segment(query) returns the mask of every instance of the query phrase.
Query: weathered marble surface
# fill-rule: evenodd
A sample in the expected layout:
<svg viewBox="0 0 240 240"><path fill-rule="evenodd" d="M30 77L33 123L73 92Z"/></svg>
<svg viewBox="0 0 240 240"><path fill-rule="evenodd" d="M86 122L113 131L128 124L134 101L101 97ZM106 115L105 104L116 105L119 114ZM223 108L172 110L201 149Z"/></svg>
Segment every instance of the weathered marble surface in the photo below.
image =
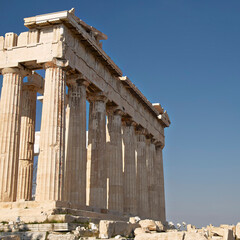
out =
<svg viewBox="0 0 240 240"><path fill-rule="evenodd" d="M110 213L120 218L124 216L137 215L143 218L151 217L155 220L166 221L162 151L165 144L164 129L171 124L167 112L163 110L160 104L151 104L127 76L122 76L121 70L103 50L101 40L106 40L107 36L93 27L88 25L73 14L75 10L71 10L35 16L25 19L25 25L29 30L18 35L14 33L6 33L5 37L0 37L0 71L3 76L3 84L0 107L0 201L6 204L0 204L0 213L17 200L17 213L26 214L21 208L21 200L31 200L33 167L36 105L37 92L43 103L40 139L40 143L35 156L39 155L38 162L36 195L33 205L39 203L50 204L49 212L61 210L70 213L87 209L93 212L99 212L106 215ZM39 76L32 70L45 69L45 80ZM90 104L88 123L86 113L87 100ZM28 76L28 83L23 81L24 76ZM41 209L36 209L36 214L42 213ZM51 205L53 200L59 209ZM47 219L41 214L38 219Z"/></svg>

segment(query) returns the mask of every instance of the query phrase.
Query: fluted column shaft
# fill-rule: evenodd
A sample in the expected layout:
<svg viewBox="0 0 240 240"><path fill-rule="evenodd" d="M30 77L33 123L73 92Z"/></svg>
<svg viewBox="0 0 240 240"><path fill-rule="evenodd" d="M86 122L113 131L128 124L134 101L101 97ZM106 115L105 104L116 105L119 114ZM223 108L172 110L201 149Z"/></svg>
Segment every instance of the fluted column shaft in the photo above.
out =
<svg viewBox="0 0 240 240"><path fill-rule="evenodd" d="M122 130L123 128L122 134L123 132L123 146L124 172L123 189L124 195L123 199L124 203L124 212L126 213L137 214L137 191L136 186L137 188L136 175L136 142L135 127L135 123L131 121L123 121Z"/></svg>
<svg viewBox="0 0 240 240"><path fill-rule="evenodd" d="M163 163L162 151L163 147L160 145L156 145L156 175L155 173L156 179L156 185L158 196L157 198L158 202L158 219L164 222L165 220L166 222L165 204L165 199L164 182Z"/></svg>
<svg viewBox="0 0 240 240"><path fill-rule="evenodd" d="M114 111L115 110L110 108L107 112L107 158L108 180L108 209L120 212L123 212L123 171L122 150L122 134L121 130L122 122L122 112L118 110Z"/></svg>
<svg viewBox="0 0 240 240"><path fill-rule="evenodd" d="M21 103L22 87L23 77L18 69L9 68L2 70L3 78L3 84L1 93L0 114L0 180L0 202L6 202L15 201L17 193L17 182L18 172L19 152L20 131L21 113Z"/></svg>
<svg viewBox="0 0 240 240"><path fill-rule="evenodd" d="M155 164L156 166L155 159L156 159L155 155L155 146L150 137L147 141L146 151L147 159L147 167L148 173L147 171L148 179L148 192L149 212L149 217L152 219L156 220L158 219L157 208L158 208L157 201L157 195L158 197L155 181Z"/></svg>
<svg viewBox="0 0 240 240"><path fill-rule="evenodd" d="M148 217L149 213L148 194L148 185L147 181L148 177L147 174L146 153L146 138L142 131L137 131L137 204L138 208L137 212L140 217L144 218Z"/></svg>
<svg viewBox="0 0 240 240"><path fill-rule="evenodd" d="M41 128L40 151L38 162L37 182L36 193L36 201L51 200L62 200L63 180L64 167L65 145L65 101L66 95L65 90L66 86L65 83L66 73L62 68L51 64L46 65L44 94L42 116Z"/></svg>
<svg viewBox="0 0 240 240"><path fill-rule="evenodd" d="M103 96L93 96L89 97L90 102L89 115L88 145L88 170L87 174L88 188L88 192L89 194L87 204L90 206L99 208L106 209L107 203L107 183L106 185L107 180L106 173L107 175L106 164L106 98Z"/></svg>
<svg viewBox="0 0 240 240"><path fill-rule="evenodd" d="M33 165L34 157L34 149L35 127L36 107L37 89L33 86L23 86L22 97L21 123L20 142L19 161L18 180L17 199L31 200L32 192Z"/></svg>
<svg viewBox="0 0 240 240"><path fill-rule="evenodd" d="M65 177L65 187L64 189L66 196L65 200L74 203L86 206L86 164L87 160L86 137L86 82L80 80L76 80L69 85L68 94L68 104L69 116L68 129L67 150L66 154Z"/></svg>

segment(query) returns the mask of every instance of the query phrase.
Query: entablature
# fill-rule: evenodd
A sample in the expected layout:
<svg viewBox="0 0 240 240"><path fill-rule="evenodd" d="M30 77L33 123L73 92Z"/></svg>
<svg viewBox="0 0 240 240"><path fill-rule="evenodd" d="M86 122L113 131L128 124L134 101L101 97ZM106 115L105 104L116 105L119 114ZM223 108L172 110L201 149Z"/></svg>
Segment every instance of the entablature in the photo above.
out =
<svg viewBox="0 0 240 240"><path fill-rule="evenodd" d="M74 15L74 11L66 11L51 13L50 14L38 15L34 17L24 18L25 26L31 29L40 29L47 26L52 27L56 25L62 24L66 25L68 29L72 32L94 52L111 70L116 76L122 76L122 72L118 67L104 51L101 47L99 40L106 40L107 36L95 28L90 26L80 19Z"/></svg>
<svg viewBox="0 0 240 240"><path fill-rule="evenodd" d="M170 126L170 121L168 115L160 106L152 105L136 86L126 77L122 77L121 71L102 49L98 42L99 40L107 38L105 34L88 25L78 18L72 12L66 11L36 16L31 18L25 18L25 26L29 27L29 32L22 33L18 36L13 33L7 33L5 37L0 37L0 70L7 67L17 67L20 65L29 70L43 69L46 63L57 62L59 61L64 62L64 66L67 72L72 73L81 74L89 84L88 89L89 93L98 91L103 93L107 97L108 101L114 102L120 108L138 124L147 129L150 134L160 141L164 143L164 128Z"/></svg>

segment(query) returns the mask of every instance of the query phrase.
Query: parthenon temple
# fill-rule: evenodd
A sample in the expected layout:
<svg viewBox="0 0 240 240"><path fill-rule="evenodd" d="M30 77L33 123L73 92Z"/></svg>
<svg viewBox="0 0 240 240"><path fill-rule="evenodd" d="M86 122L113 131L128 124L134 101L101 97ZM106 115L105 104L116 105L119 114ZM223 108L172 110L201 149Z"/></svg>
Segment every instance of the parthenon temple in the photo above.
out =
<svg viewBox="0 0 240 240"><path fill-rule="evenodd" d="M1 92L0 115L0 221L7 217L11 220L18 216L30 222L41 217L45 211L52 216L56 213L70 213L77 215L86 214L108 218L120 218L126 216L136 216L158 220L166 221L165 206L163 160L162 153L165 143L164 129L171 124L167 113L159 103L151 104L131 81L128 77L124 76L119 68L104 51L102 47L102 40L106 40L107 36L95 28L87 24L76 16L73 10L41 15L25 18L23 23L29 30L18 35L11 32L0 37L0 72L3 76L3 84ZM41 96L42 108L40 137L35 196L32 198L36 108L37 96ZM45 70L45 76L40 75L38 70Z"/></svg>

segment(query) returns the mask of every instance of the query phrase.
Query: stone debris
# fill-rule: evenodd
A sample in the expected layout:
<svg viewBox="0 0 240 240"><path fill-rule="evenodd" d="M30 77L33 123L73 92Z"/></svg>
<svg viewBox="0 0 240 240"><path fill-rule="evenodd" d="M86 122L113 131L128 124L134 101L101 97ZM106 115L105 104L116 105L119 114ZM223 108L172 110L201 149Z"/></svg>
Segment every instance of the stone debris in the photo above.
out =
<svg viewBox="0 0 240 240"><path fill-rule="evenodd" d="M140 220L137 224L133 217L129 221L120 221L100 220L98 224L90 222L91 223L48 223L30 224L11 222L11 224L5 223L0 223L0 240L6 240L10 239L15 240L80 240L111 239L117 239L128 240L132 239L139 240L211 240L240 240L239 235L240 222L236 225L231 225L223 224L218 227L215 227L211 225L200 229L190 224L184 224L181 226L184 230L182 232L179 226L176 230L173 223L163 223L160 221L156 221L149 219Z"/></svg>
<svg viewBox="0 0 240 240"><path fill-rule="evenodd" d="M176 229L173 223L169 222L167 226L161 222L156 221L148 219L139 221L140 228L136 228L134 232L136 240L141 240L145 239L154 240L179 240L177 239L186 240L233 240L237 239L240 223L236 225L231 225L223 224L218 227L215 227L211 225L204 227L200 229L196 228L195 226L190 224L186 225L186 223L178 224L178 229ZM186 231L181 231L181 227L185 228L187 225Z"/></svg>

